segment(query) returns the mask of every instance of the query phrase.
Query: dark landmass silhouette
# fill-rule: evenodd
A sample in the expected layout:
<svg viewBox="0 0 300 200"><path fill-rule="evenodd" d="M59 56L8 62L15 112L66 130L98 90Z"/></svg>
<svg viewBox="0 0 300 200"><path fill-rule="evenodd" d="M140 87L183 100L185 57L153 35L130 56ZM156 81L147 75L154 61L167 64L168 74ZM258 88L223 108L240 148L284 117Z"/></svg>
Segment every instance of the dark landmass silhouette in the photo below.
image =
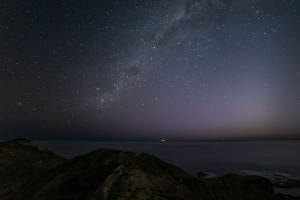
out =
<svg viewBox="0 0 300 200"><path fill-rule="evenodd" d="M84 155L68 160L57 155L39 145L33 141L22 139L17 139L10 141L0 142L0 199L9 200L28 199L59 200L84 199L88 200L99 199L150 199L154 200L163 199L204 199L208 200L227 199L263 200L284 199L300 199L287 195L278 195L274 194L273 184L268 179L258 176L243 176L232 174L228 174L224 176L215 178L203 178L204 173L199 173L198 178L193 177L177 167L167 163L149 154L105 149L99 149Z"/></svg>

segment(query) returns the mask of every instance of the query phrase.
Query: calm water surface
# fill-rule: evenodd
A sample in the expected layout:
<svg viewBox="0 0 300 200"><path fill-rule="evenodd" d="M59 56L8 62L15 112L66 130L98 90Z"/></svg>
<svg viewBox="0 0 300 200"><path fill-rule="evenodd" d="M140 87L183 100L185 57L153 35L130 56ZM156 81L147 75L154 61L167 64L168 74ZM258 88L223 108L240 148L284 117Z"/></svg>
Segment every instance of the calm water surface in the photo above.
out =
<svg viewBox="0 0 300 200"><path fill-rule="evenodd" d="M229 172L241 174L245 170L272 173L283 173L295 176L300 176L300 141L281 141L259 142L171 142L111 142L71 141L40 141L39 143L57 154L67 158L72 158L76 156L85 154L99 148L125 150L139 152L145 152L158 157L165 161L173 164L181 168L192 175L196 175L200 171L214 173L217 175L222 175Z"/></svg>

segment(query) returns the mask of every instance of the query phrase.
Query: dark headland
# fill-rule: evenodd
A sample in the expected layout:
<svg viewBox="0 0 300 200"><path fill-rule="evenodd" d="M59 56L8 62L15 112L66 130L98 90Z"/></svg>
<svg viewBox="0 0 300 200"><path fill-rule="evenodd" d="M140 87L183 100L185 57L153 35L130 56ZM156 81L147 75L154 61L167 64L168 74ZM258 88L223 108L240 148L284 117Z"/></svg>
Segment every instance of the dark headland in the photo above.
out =
<svg viewBox="0 0 300 200"><path fill-rule="evenodd" d="M0 199L7 200L29 199L58 200L63 200L126 199L149 199L153 200L164 199L203 199L207 200L228 199L261 200L300 199L300 197L293 197L288 195L274 194L274 185L277 182L272 182L266 178L258 176L244 176L232 174L228 174L224 176L215 178L204 178L205 173L199 173L197 177L193 177L177 167L167 163L149 154L115 150L101 149L96 150L84 155L68 160L57 155L33 141L24 139L14 139L16 140L0 142ZM286 187L299 187L299 182L294 182L290 185L286 184L282 186Z"/></svg>

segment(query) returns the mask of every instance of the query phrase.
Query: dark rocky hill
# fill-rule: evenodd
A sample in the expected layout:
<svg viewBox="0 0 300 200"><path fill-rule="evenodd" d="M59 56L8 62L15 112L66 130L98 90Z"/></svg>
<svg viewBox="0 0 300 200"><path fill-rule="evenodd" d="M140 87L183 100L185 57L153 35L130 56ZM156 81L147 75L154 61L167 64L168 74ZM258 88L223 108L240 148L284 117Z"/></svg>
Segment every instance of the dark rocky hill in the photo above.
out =
<svg viewBox="0 0 300 200"><path fill-rule="evenodd" d="M253 200L278 199L278 197L274 195L274 191L273 187L271 183L268 179L258 176L243 176L232 174L228 174L224 176L217 178L213 178L205 179L205 186L210 195L215 199L230 200L234 199Z"/></svg>
<svg viewBox="0 0 300 200"><path fill-rule="evenodd" d="M51 169L65 162L67 160L57 155L33 141L24 139L16 139L11 141L0 142L0 199L3 194L11 192L14 189L21 183L27 180L42 174Z"/></svg>
<svg viewBox="0 0 300 200"><path fill-rule="evenodd" d="M10 179L0 177L3 184L7 180L14 184L18 180L23 183L14 189L4 195L0 196L0 199L12 199L16 200L20 199L63 200L79 199L84 200L105 199L148 199L152 200L167 199L200 199L211 200L226 199L265 200L282 199L278 196L273 194L273 186L269 180L258 176L242 176L230 174L217 178L210 178L206 179L193 177L176 167L148 154L104 149L99 149L85 155L76 157L68 161L66 161L41 147L34 142L21 140L22 141L15 141L5 142L5 150L1 150L1 157L6 151L14 153L7 154L5 158L14 170L20 170L21 174L28 174L23 177L15 176L12 169ZM40 166L40 163L45 163L48 162L48 168ZM12 161L15 157L22 160L17 162ZM21 159L22 155L26 155L26 162ZM26 166L21 170L21 166Z"/></svg>
<svg viewBox="0 0 300 200"><path fill-rule="evenodd" d="M202 190L197 190L202 186L201 182L186 173L180 169L157 158L147 154L112 150L99 149L83 156L79 156L49 171L46 175L31 182L25 186L12 196L12 199L108 199L197 199L198 195L204 194Z"/></svg>

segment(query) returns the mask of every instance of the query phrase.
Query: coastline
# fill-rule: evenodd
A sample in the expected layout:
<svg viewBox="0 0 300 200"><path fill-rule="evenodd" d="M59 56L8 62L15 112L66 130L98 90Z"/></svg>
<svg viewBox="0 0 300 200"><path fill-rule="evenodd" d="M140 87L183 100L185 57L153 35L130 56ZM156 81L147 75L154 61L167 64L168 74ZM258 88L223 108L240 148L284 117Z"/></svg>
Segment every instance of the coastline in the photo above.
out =
<svg viewBox="0 0 300 200"><path fill-rule="evenodd" d="M91 173L89 177L94 177L93 173L98 173L93 163L98 161L98 165L106 168L109 164L112 168L105 172L101 176L115 177L116 181L119 180L127 181L132 180L131 176L136 176L135 185L138 187L140 178L152 177L154 182L158 180L165 181L171 179L178 184L183 184L183 182L178 180L186 179L188 184L195 184L202 188L206 188L208 193L204 195L215 195L213 191L219 191L216 193L230 197L238 185L238 189L233 196L246 195L253 189L257 191L254 195L269 197L270 194L277 195L280 199L285 198L292 199L300 197L300 177L292 176L288 174L278 173L269 173L261 171L249 170L240 170L239 173L228 173L221 176L217 173L211 173L201 172L197 174L198 178L189 174L183 169L149 154L130 151L118 150L99 148L86 154L69 159L66 159L50 151L39 144L33 141L22 139L1 142L3 159L11 163L9 166L3 163L2 177L7 177L18 185L14 172L24 170L24 164L26 163L26 171L22 172L25 176L19 180L27 182L26 179L35 176L29 175L27 171L36 173L34 169L38 169L40 164L43 164L43 171L46 172L50 169L49 173L54 178L62 176L66 176L66 181L78 177L85 182L80 182L80 186L85 188L86 182L90 182L90 178L86 178L86 173ZM50 189L52 182L46 177L38 180L42 182L46 186L48 184ZM118 173L132 174L124 179L124 175L119 177ZM50 165L45 163L51 161L54 167L47 168ZM51 168L55 169L56 175L52 175ZM194 187L188 189L197 193ZM43 161L45 154L49 159ZM145 179L147 187L149 186L148 180ZM122 173L124 166L127 166L125 171ZM176 176L179 171L181 178ZM67 151L68 150L65 146L61 146ZM69 177L70 172L74 178ZM18 165L13 161L18 160ZM10 188L5 187L4 191ZM165 176L170 176L166 180ZM65 180L60 178L57 180ZM132 187L129 183L128 187ZM225 184L225 188L221 185ZM120 164L115 165L115 162ZM4 186L7 183L3 182ZM25 184L24 188L27 190ZM38 191L31 191L34 193Z"/></svg>

